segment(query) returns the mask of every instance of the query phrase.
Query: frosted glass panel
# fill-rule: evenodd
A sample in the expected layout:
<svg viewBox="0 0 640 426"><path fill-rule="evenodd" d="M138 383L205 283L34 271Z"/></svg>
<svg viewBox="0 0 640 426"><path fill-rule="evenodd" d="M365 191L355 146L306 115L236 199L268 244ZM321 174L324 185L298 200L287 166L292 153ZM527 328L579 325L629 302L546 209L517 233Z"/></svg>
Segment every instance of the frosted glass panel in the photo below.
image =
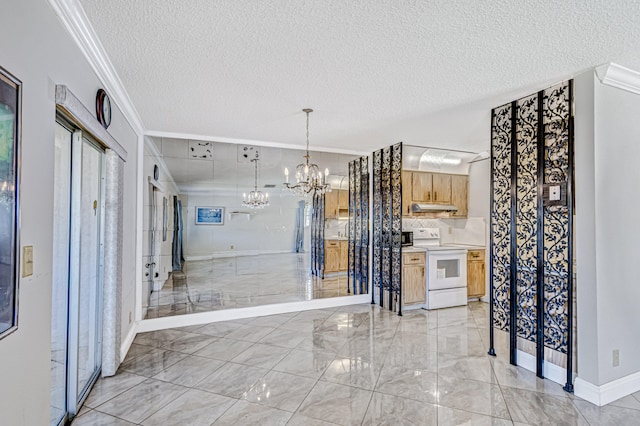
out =
<svg viewBox="0 0 640 426"><path fill-rule="evenodd" d="M51 336L51 386L50 421L52 425L57 425L66 413L67 338L67 319L69 271L68 266L70 221L71 159L71 132L57 123L56 128L54 189L53 254L52 307Z"/></svg>
<svg viewBox="0 0 640 426"><path fill-rule="evenodd" d="M100 295L102 290L101 269L101 222L102 202L101 197L103 152L98 151L91 143L84 141L82 155L82 189L80 211L81 223L80 254L79 310L78 329L79 333L78 374L78 388L80 396L89 384L92 377L99 367L100 343Z"/></svg>

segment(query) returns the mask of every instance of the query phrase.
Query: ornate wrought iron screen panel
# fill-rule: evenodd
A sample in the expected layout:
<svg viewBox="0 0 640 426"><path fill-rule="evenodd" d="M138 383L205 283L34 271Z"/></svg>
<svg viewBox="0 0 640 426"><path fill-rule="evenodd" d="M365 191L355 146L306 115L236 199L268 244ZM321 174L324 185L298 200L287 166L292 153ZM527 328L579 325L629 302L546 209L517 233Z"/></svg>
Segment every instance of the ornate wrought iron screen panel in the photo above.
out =
<svg viewBox="0 0 640 426"><path fill-rule="evenodd" d="M355 294L368 294L369 246L369 174L368 157L364 156L349 163L349 222L348 227L349 231L348 240L348 292Z"/></svg>
<svg viewBox="0 0 640 426"><path fill-rule="evenodd" d="M374 291L372 297L377 297L380 306L395 310L402 316L401 273L401 233L402 219L401 215L402 197L401 188L402 152L402 142L375 152L373 156L373 254L373 263L372 268Z"/></svg>
<svg viewBox="0 0 640 426"><path fill-rule="evenodd" d="M491 142L491 163L492 167L491 188L491 320L494 328L509 332L511 363L517 364L517 348L530 353L535 349L537 375L542 377L545 354L566 356L567 380L565 389L572 392L573 286L572 260L573 172L573 145L572 80L558 85L494 109L492 113ZM490 354L495 354L493 327L490 337Z"/></svg>

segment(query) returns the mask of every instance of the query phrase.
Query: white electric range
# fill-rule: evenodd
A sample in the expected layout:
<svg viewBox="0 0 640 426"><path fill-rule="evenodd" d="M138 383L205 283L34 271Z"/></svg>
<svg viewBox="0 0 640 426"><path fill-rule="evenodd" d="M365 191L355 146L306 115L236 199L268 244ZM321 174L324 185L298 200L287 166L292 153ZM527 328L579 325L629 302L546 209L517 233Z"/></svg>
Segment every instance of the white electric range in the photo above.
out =
<svg viewBox="0 0 640 426"><path fill-rule="evenodd" d="M409 231L413 231L413 248L426 249L426 269L427 309L434 309L466 305L467 301L467 249L454 246L440 245L440 228L414 228Z"/></svg>

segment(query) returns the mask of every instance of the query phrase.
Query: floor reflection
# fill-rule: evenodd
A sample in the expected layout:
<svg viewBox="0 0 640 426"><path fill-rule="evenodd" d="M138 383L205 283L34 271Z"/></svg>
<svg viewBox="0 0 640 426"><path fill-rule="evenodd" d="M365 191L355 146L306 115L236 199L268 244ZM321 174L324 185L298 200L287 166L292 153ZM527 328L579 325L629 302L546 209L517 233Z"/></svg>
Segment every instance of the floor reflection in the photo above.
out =
<svg viewBox="0 0 640 426"><path fill-rule="evenodd" d="M310 275L309 266L309 254L286 253L250 256L186 262L183 268L187 280L169 279L160 291L152 293L146 318L154 318L224 309L248 307L342 296L349 296L346 273L328 276L323 279Z"/></svg>

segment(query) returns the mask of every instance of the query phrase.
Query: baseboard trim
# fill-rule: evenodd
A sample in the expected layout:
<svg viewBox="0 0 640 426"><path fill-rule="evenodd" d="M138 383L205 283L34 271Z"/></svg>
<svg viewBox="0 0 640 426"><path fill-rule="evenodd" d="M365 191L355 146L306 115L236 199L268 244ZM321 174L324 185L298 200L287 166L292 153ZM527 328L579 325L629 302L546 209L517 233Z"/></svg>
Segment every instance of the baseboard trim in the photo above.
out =
<svg viewBox="0 0 640 426"><path fill-rule="evenodd" d="M132 323L128 333L121 345L120 352L120 363L125 359L128 352L137 334L137 323Z"/></svg>
<svg viewBox="0 0 640 426"><path fill-rule="evenodd" d="M633 393L640 391L640 371L598 386L579 378L575 379L574 391L576 396L586 400L598 406L603 406Z"/></svg>
<svg viewBox="0 0 640 426"><path fill-rule="evenodd" d="M563 386L566 384L566 369L557 365L547 362L543 362L543 376L548 379ZM517 353L518 366L535 373L536 371L536 357L528 353L518 350ZM574 377L575 379L575 372Z"/></svg>
<svg viewBox="0 0 640 426"><path fill-rule="evenodd" d="M283 303L252 307L228 309L199 313L189 314L160 318L143 320L138 323L136 330L138 332L144 332L216 322L278 314L344 306L371 302L371 296L367 294L362 295L358 295L318 299L306 301Z"/></svg>
<svg viewBox="0 0 640 426"><path fill-rule="evenodd" d="M237 251L225 251L217 252L207 255L201 255L185 256L185 261L196 261L209 260L221 258L227 258L249 256L263 255L278 254L296 254L288 250L286 251L280 251L276 250L272 251L255 250L251 250Z"/></svg>

